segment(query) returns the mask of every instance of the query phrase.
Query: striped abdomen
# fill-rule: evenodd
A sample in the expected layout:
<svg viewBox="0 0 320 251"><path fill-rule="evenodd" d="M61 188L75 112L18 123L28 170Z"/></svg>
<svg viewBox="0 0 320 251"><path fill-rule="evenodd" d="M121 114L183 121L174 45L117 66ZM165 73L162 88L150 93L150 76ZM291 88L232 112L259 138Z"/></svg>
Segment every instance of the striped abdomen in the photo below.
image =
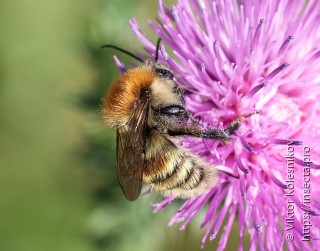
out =
<svg viewBox="0 0 320 251"><path fill-rule="evenodd" d="M184 149L172 142L169 137L158 132L152 132L151 136L148 140L146 149L146 167L144 171L144 182L150 185L152 189L161 193L165 196L169 196L174 195L183 198L189 198L204 193L217 183L217 169L214 168L205 163L202 159L188 152Z"/></svg>

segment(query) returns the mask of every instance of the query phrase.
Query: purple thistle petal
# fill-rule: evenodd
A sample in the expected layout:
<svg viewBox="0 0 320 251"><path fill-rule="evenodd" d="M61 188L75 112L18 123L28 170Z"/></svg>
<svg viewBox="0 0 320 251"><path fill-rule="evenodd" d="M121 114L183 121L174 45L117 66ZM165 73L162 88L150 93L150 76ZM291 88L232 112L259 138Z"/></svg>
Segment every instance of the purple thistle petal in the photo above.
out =
<svg viewBox="0 0 320 251"><path fill-rule="evenodd" d="M116 65L122 74L123 73L127 71L127 69L123 63L116 57L118 56L113 56L114 59L116 63Z"/></svg>
<svg viewBox="0 0 320 251"><path fill-rule="evenodd" d="M175 196L170 196L172 197L169 197L163 200L159 203L151 203L151 204L154 208L154 212L158 212L170 204L171 204L171 202L175 200Z"/></svg>
<svg viewBox="0 0 320 251"><path fill-rule="evenodd" d="M247 194L246 190L244 178L241 174L239 178L240 180L240 182L239 182L241 194L245 199L246 197L246 192ZM248 170L249 172L250 174L250 170Z"/></svg>
<svg viewBox="0 0 320 251"><path fill-rule="evenodd" d="M253 153L254 151L253 147L249 144L243 136L240 136L240 140L243 146L248 152Z"/></svg>
<svg viewBox="0 0 320 251"><path fill-rule="evenodd" d="M297 158L294 158L294 162L299 165L304 166L310 166L310 168L315 169L320 169L320 164L315 164L311 162L306 161L306 162L303 161Z"/></svg>
<svg viewBox="0 0 320 251"><path fill-rule="evenodd" d="M283 189L287 189L287 185L282 182L278 179L271 173L270 174L269 173L270 177L275 184L279 186L279 187Z"/></svg>
<svg viewBox="0 0 320 251"><path fill-rule="evenodd" d="M163 55L164 60L168 60L169 57L166 51L164 46L162 45L160 45L160 50L162 57Z"/></svg>
<svg viewBox="0 0 320 251"><path fill-rule="evenodd" d="M289 63L285 63L283 64L278 67L265 77L263 81L266 82L268 82L282 71L288 66L289 66Z"/></svg>
<svg viewBox="0 0 320 251"><path fill-rule="evenodd" d="M309 211L310 215L316 216L320 216L320 212L318 211L316 211L310 208L306 208L305 204L304 206L300 201L299 202L297 198L293 197L293 199L292 199L295 203L297 205L304 211Z"/></svg>
<svg viewBox="0 0 320 251"><path fill-rule="evenodd" d="M320 56L320 51L317 51L312 57L312 61L313 61L317 60Z"/></svg>
<svg viewBox="0 0 320 251"><path fill-rule="evenodd" d="M290 35L283 43L280 48L278 54L279 56L283 55L287 48L289 44L289 42L293 40L294 38L294 36Z"/></svg>
<svg viewBox="0 0 320 251"><path fill-rule="evenodd" d="M148 51L155 51L155 45L143 35L137 23L135 18L134 18L130 20L129 23L131 29L138 38L144 43L147 50Z"/></svg>
<svg viewBox="0 0 320 251"><path fill-rule="evenodd" d="M152 189L150 188L141 193L141 195L146 195L151 193L152 191Z"/></svg>
<svg viewBox="0 0 320 251"><path fill-rule="evenodd" d="M268 82L264 82L256 86L252 89L249 91L248 96L248 97L252 97L263 88L268 85Z"/></svg>
<svg viewBox="0 0 320 251"><path fill-rule="evenodd" d="M229 213L229 217L225 226L223 230L222 237L221 236L220 241L217 248L217 251L224 250L226 246L228 238L230 234L232 227L232 225L234 221L236 210L236 206L234 206L230 208Z"/></svg>
<svg viewBox="0 0 320 251"><path fill-rule="evenodd" d="M254 205L253 208L253 227L254 227L256 231L256 235L258 240L258 244L259 250L264 250L262 240L263 233L262 228L259 217L259 213L258 206Z"/></svg>
<svg viewBox="0 0 320 251"><path fill-rule="evenodd" d="M243 250L244 234L244 232L246 225L244 218L244 204L241 199L239 204L238 211L238 220L239 230L240 242L238 251L239 250Z"/></svg>
<svg viewBox="0 0 320 251"><path fill-rule="evenodd" d="M216 58L217 58L220 65L221 66L223 65L223 61L221 57L221 55L219 49L219 43L220 42L216 41L214 43L214 50Z"/></svg>
<svg viewBox="0 0 320 251"><path fill-rule="evenodd" d="M203 222L202 222L200 227L202 228L208 223L212 216L216 211L218 207L221 202L225 197L226 194L228 190L227 191L227 186L226 186L221 189L221 188L218 189L216 193L218 197L217 198L215 201L212 201L204 218Z"/></svg>
<svg viewBox="0 0 320 251"><path fill-rule="evenodd" d="M170 17L168 18L172 21L174 21L174 18L170 9L165 5L164 5L162 0L159 0L159 8L160 16L164 18L165 16Z"/></svg>
<svg viewBox="0 0 320 251"><path fill-rule="evenodd" d="M211 240L215 239L225 217L226 217L228 208L229 205L225 202L226 203L225 205L227 206L222 207L218 213L215 221L213 225L213 229L210 235L209 240ZM228 198L228 195L227 196Z"/></svg>
<svg viewBox="0 0 320 251"><path fill-rule="evenodd" d="M303 143L302 141L292 140L276 139L272 139L271 138L270 143L274 144L283 145L293 145L297 146L298 145L302 145Z"/></svg>
<svg viewBox="0 0 320 251"><path fill-rule="evenodd" d="M235 163L236 161L237 165L241 171L245 173L245 174L249 174L252 172L244 166L240 158L235 158Z"/></svg>
<svg viewBox="0 0 320 251"><path fill-rule="evenodd" d="M205 196L203 196L202 200L199 200L199 203L196 204L194 209L189 211L191 212L190 214L186 221L180 226L179 230L184 230L185 228L188 224L198 212L208 200L212 195L212 191L210 192Z"/></svg>
<svg viewBox="0 0 320 251"><path fill-rule="evenodd" d="M177 22L179 18L178 13L178 9L174 6L173 5L171 12L172 16L174 21Z"/></svg>
<svg viewBox="0 0 320 251"><path fill-rule="evenodd" d="M252 43L254 49L255 48L256 48L259 38L260 37L261 29L264 23L264 19L260 19L260 20L255 32Z"/></svg>

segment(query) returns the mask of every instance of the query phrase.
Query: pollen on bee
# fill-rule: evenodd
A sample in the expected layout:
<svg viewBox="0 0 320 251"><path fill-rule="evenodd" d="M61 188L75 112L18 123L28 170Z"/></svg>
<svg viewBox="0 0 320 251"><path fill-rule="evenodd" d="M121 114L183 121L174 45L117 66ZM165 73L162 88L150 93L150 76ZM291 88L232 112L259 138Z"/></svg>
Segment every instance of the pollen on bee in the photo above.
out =
<svg viewBox="0 0 320 251"><path fill-rule="evenodd" d="M142 88L147 88L151 85L155 78L155 74L152 69L147 66L142 66L132 69L125 73L111 85L107 93L103 99L102 114L104 120L107 125L114 127L125 124L129 120L133 110L135 103L139 100Z"/></svg>

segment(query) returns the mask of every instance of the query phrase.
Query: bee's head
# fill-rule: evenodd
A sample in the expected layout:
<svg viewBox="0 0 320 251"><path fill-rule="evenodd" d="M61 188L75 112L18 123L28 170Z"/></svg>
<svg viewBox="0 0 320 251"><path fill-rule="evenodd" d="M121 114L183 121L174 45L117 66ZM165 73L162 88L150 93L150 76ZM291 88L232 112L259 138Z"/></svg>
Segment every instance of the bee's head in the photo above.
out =
<svg viewBox="0 0 320 251"><path fill-rule="evenodd" d="M103 100L102 112L105 123L110 126L115 127L127 124L132 117L135 108L141 100L145 99L144 92L147 91L148 95L147 101L150 107L149 111L147 124L151 127L156 127L158 130L165 131L168 124L185 116L186 112L184 106L183 91L177 85L173 72L164 65L158 62L158 58L161 40L159 38L156 49L156 54L154 60L146 60L143 64L124 73L112 84ZM111 47L127 54L133 56L130 52L112 45L106 45L102 47ZM137 60L142 61L142 59L135 57Z"/></svg>
<svg viewBox="0 0 320 251"><path fill-rule="evenodd" d="M185 109L183 94L183 90L179 88L175 81L173 72L164 66L158 63L155 63L152 70L154 71L156 76L153 82L150 86L151 100L150 110L148 124L149 126L165 132L167 128L170 123L174 123L180 121L188 115L188 113Z"/></svg>

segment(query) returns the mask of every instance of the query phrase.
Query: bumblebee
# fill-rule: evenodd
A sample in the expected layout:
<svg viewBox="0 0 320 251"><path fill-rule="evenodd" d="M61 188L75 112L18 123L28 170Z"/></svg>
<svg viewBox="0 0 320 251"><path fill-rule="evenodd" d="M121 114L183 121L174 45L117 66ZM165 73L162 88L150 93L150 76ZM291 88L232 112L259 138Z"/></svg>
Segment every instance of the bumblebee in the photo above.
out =
<svg viewBox="0 0 320 251"><path fill-rule="evenodd" d="M144 61L129 52L113 45L106 45L102 47L111 47L126 53L143 63L139 66L131 69L121 75L111 86L103 99L102 114L105 124L116 129L118 179L125 196L129 200L135 200L140 195L143 183L149 185L151 189L160 193L166 197L173 195L180 198L190 198L204 193L217 184L218 178L218 169L208 164L200 157L190 152L179 144L179 139L183 136L190 136L227 142L230 136L235 133L243 119L251 114L234 121L225 129L209 128L202 128L196 121L190 112L186 110L185 105L183 91L175 82L173 72L164 65L158 62L158 54L161 40L159 38L156 49L156 55L154 61Z"/></svg>

